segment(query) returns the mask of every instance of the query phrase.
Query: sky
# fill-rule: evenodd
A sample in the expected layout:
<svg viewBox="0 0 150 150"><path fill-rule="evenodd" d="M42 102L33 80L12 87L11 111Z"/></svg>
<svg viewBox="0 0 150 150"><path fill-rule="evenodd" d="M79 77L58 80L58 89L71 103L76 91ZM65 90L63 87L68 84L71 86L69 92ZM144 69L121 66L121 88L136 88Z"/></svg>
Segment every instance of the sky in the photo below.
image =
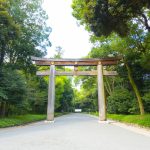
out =
<svg viewBox="0 0 150 150"><path fill-rule="evenodd" d="M52 32L50 36L50 40L52 44L52 47L48 48L48 53L47 57L51 57L54 55L56 47L59 46L64 50L64 53L63 58L81 58L87 55L89 51L90 51L92 46L90 42L89 41L89 35L87 31L85 30L83 26L77 26L77 21L72 15L72 10L71 6L72 0L44 0L43 8L45 9L49 17L48 21L48 25L52 28Z"/></svg>

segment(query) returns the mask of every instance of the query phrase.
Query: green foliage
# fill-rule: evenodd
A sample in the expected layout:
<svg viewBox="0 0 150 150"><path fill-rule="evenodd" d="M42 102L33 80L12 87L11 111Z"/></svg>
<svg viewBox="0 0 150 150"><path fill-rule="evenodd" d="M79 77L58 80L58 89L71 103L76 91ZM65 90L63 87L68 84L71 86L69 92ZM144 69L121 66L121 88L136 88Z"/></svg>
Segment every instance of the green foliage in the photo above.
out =
<svg viewBox="0 0 150 150"><path fill-rule="evenodd" d="M36 77L36 75L28 75L28 77L27 78L23 72L24 71L13 70L9 68L7 69L5 68L1 74L0 79L0 86L1 84L0 91L0 108L1 106L0 112L1 116L9 115L14 114L23 114L29 112L40 113L44 113L46 112L47 104L47 95L48 88L47 90L48 85L46 81L44 79Z"/></svg>
<svg viewBox="0 0 150 150"><path fill-rule="evenodd" d="M84 24L86 28L90 33L91 31L95 34L91 34L91 42L93 43L93 47L91 51L88 56L90 58L98 58L118 56L122 57L121 63L116 67L106 67L107 70L117 70L120 76L120 79L124 81L120 83L113 79L105 78L105 87L107 91L107 95L111 95L114 90L118 85L127 89L130 90L132 89L128 83L129 81L135 94L138 102L141 114L145 113L144 112L143 103L141 98L143 94L145 88L145 76L148 76L148 81L149 77L149 60L150 46L149 42L150 38L150 27L149 22L150 16L150 12L149 8L150 4L149 0L136 1L134 0L127 1L119 0L94 0L92 1L88 0L84 1L80 0L73 0L72 6L73 10L73 15L83 26ZM124 82L126 84L121 84Z"/></svg>
<svg viewBox="0 0 150 150"><path fill-rule="evenodd" d="M107 99L107 107L108 113L120 114L124 114L135 113L137 110L137 104L135 102L134 98L130 92L126 89L115 89L112 93Z"/></svg>
<svg viewBox="0 0 150 150"><path fill-rule="evenodd" d="M0 75L1 73L0 80L0 86L1 84L0 91L1 94L0 98L0 102L1 110L0 114L5 115L6 112L7 114L11 111L12 105L16 105L16 109L17 107L19 112L21 110L20 106L23 102L25 98L26 88L26 83L24 79L18 71L10 69L11 68L6 68L2 70L1 69Z"/></svg>
<svg viewBox="0 0 150 150"><path fill-rule="evenodd" d="M49 36L51 32L51 28L47 25L46 20L47 22L48 17L46 13L42 7L42 0L27 1L25 0L0 0L0 116L4 116L12 114L23 114L29 112L44 113L46 112L47 96L47 87L48 87L47 83L44 79L40 79L36 77L35 73L36 69L32 64L31 60L31 56L44 56L46 53L46 47L51 45L49 40Z"/></svg>
<svg viewBox="0 0 150 150"><path fill-rule="evenodd" d="M129 90L133 90L129 83L130 82L131 83L130 79L129 81L128 71L125 65L123 64L128 63L129 65L130 71L130 75L135 83L136 87L137 90L134 89L134 92L139 89L139 93L141 93L141 98L143 93L143 89L147 88L149 87L144 85L144 84L146 80L149 80L149 72L148 68L144 67L141 63L144 54L146 58L146 54L149 53L149 33L146 33L136 25L135 24L130 26L132 32L125 38L120 38L118 35L114 34L106 38L107 37L98 37L100 38L93 36L92 35L91 40L94 46L88 56L90 58L99 58L116 56L120 55L124 59L120 61L121 63L117 66L105 67L107 71L108 70L114 70L118 71L119 75L118 77L104 77L104 83L106 91L107 96L111 95L115 88L125 88ZM95 86L97 82L96 80L92 80L92 77L82 77L81 80L83 84L84 89L87 93L90 92L89 88L87 87L93 88L92 85L95 84ZM132 103L133 107L133 111L131 108L129 113L135 113L137 112L137 108L134 103Z"/></svg>
<svg viewBox="0 0 150 150"><path fill-rule="evenodd" d="M150 92L146 93L145 93L143 97L143 101L145 110L147 113L150 113Z"/></svg>
<svg viewBox="0 0 150 150"><path fill-rule="evenodd" d="M7 2L5 1L2 2L0 15L1 15L0 20L1 24L0 33L1 33L0 40L0 65L6 61L7 61L7 64L11 65L11 67L19 69L23 69L27 72L33 72L32 70L33 68L30 56L44 56L46 53L46 47L51 45L50 41L49 40L49 36L51 32L51 28L47 26L46 21L48 17L42 7L42 0L27 1L25 0L8 0Z"/></svg>
<svg viewBox="0 0 150 150"><path fill-rule="evenodd" d="M72 85L71 83L71 79L68 78L64 76L60 77L57 77L56 80L56 98L55 107L56 111L61 112L68 112L72 111L73 107L73 102L72 104L74 94L73 93Z"/></svg>
<svg viewBox="0 0 150 150"><path fill-rule="evenodd" d="M48 89L48 85L47 81L46 81L42 78L38 77L35 75L29 75L27 79L27 88L26 101L25 101L28 106L26 107L27 112L33 112L38 114L41 113L46 113L47 105Z"/></svg>
<svg viewBox="0 0 150 150"><path fill-rule="evenodd" d="M73 80L68 79L66 80L65 81L64 91L62 95L63 95L63 97L61 101L61 108L60 106L61 111L66 112L72 112L73 110L73 97L74 95L71 81Z"/></svg>
<svg viewBox="0 0 150 150"><path fill-rule="evenodd" d="M28 115L30 114L27 115L13 116L12 117L0 119L0 128L8 127L21 125L29 123L38 121L46 119L46 115L30 115L32 114Z"/></svg>
<svg viewBox="0 0 150 150"><path fill-rule="evenodd" d="M25 114L27 115L12 116L5 118L1 118L0 121L0 128L3 128L15 126L24 125L30 123L32 123L38 121L44 120L46 119L46 115L36 114ZM55 117L62 116L62 115L66 115L67 113L65 112L63 113L55 113Z"/></svg>
<svg viewBox="0 0 150 150"><path fill-rule="evenodd" d="M3 65L4 61L5 58L8 53L9 53L8 48L12 41L13 39L14 41L16 37L17 38L19 28L18 24L16 24L9 12L9 9L10 7L7 1L5 0L0 0L0 69L2 65Z"/></svg>
<svg viewBox="0 0 150 150"><path fill-rule="evenodd" d="M89 54L90 57L102 57L115 56L119 55L122 56L122 64L117 66L116 68L111 68L117 70L120 76L126 80L126 85L127 85L129 80L136 95L140 108L142 108L142 103L140 100L142 96L142 91L144 87L145 79L145 75L146 77L149 73L148 64L149 64L148 57L150 55L146 55L149 53L149 37L150 39L149 33L147 33L136 24L131 24L130 27L131 32L130 33L127 37L123 38L121 38L115 34L113 34L110 36L106 38L103 37L97 38L93 36L91 39L95 46ZM144 60L145 65L142 64L143 60ZM128 85L127 89L130 89L129 85ZM106 88L108 92L108 87L106 87ZM112 69L110 68L106 67L108 68L106 69Z"/></svg>
<svg viewBox="0 0 150 150"><path fill-rule="evenodd" d="M79 90L75 89L74 90L74 104L75 108L79 108L86 112L93 111L98 109L97 92L97 88L96 79L97 79L96 77L88 76L83 76L81 77L76 77L75 79L76 85L80 85L80 89Z"/></svg>
<svg viewBox="0 0 150 150"><path fill-rule="evenodd" d="M126 36L129 32L130 28L128 23L132 20L136 18L137 19L139 24L141 23L149 32L150 30L150 26L148 21L150 16L149 15L149 7L150 3L149 0L144 0L138 1L132 0L128 1L118 0L88 0L84 1L80 0L73 0L72 9L73 7L73 14L77 19L81 21L81 24L85 24L89 30L93 31L96 36L100 36L104 35L107 36L111 34L113 32L115 32L122 36Z"/></svg>
<svg viewBox="0 0 150 150"><path fill-rule="evenodd" d="M122 122L132 124L138 125L142 127L146 127L150 128L150 115L149 114L143 115L123 115L109 114L108 117L110 119L116 120Z"/></svg>
<svg viewBox="0 0 150 150"><path fill-rule="evenodd" d="M150 114L140 115L123 115L119 114L121 115L117 114L107 114L108 119L109 119L121 122L130 124L135 125L139 125L141 127L146 127L150 128ZM91 112L90 114L97 116L99 115L98 112Z"/></svg>
<svg viewBox="0 0 150 150"><path fill-rule="evenodd" d="M1 100L6 100L7 99L7 95L6 94L2 88L1 86L0 88L0 100L3 101Z"/></svg>

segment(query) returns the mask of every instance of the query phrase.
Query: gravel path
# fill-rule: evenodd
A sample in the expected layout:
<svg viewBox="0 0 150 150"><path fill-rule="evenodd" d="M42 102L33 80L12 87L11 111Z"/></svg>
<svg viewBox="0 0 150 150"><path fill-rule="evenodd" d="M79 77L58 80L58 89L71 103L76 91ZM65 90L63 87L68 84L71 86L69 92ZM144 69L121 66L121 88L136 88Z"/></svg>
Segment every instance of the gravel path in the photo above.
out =
<svg viewBox="0 0 150 150"><path fill-rule="evenodd" d="M150 137L142 135L112 124L106 123L99 123L97 118L84 114L71 114L60 117L56 118L55 123L40 122L32 124L26 126L3 129L0 129L0 150L150 150Z"/></svg>

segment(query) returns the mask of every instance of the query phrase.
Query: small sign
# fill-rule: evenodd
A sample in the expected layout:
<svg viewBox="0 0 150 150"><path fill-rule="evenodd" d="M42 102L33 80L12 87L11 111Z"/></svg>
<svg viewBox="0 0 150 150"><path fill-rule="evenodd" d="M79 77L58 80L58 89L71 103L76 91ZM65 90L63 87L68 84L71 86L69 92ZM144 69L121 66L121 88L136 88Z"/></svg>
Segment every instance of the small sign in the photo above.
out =
<svg viewBox="0 0 150 150"><path fill-rule="evenodd" d="M75 109L75 112L78 113L82 112L82 109Z"/></svg>

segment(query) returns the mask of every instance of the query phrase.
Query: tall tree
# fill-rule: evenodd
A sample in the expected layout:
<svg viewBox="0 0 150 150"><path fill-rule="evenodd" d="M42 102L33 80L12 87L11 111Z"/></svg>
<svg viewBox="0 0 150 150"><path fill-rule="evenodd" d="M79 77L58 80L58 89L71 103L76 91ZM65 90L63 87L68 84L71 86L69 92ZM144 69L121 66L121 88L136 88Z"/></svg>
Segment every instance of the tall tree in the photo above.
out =
<svg viewBox="0 0 150 150"><path fill-rule="evenodd" d="M24 70L27 73L35 72L35 68L32 64L30 56L34 55L35 56L43 56L46 54L46 50L47 46L52 46L49 40L49 36L51 32L51 28L47 25L46 20L47 22L48 17L45 11L43 10L42 5L43 0L36 0L32 1L28 0L0 0L0 114L5 115L3 114L8 114L9 111L13 111L13 113L20 113L25 110L28 111L32 111L36 112L37 109L40 108L39 112L43 112L46 110L39 107L41 106L45 106L47 98L47 90L46 92L47 82L39 80L33 75L28 74L24 74Z"/></svg>
<svg viewBox="0 0 150 150"><path fill-rule="evenodd" d="M14 41L16 37L17 38L18 33L19 29L19 25L15 22L12 16L10 15L9 10L10 6L8 2L9 1L4 0L0 0L0 67L2 67L2 65L4 62L6 56L9 52L8 49L10 46L12 42L13 39Z"/></svg>
<svg viewBox="0 0 150 150"><path fill-rule="evenodd" d="M73 15L79 20L86 25L89 30L93 31L96 36L100 36L103 35L107 36L111 34L113 32L117 32L119 35L124 36L128 34L130 29L128 22L132 20L137 21L143 26L144 26L147 31L150 32L150 26L149 22L150 18L150 1L148 0L84 0L86 1L78 0L73 0L72 9L73 7Z"/></svg>
<svg viewBox="0 0 150 150"><path fill-rule="evenodd" d="M31 64L31 60L30 56L34 55L35 56L44 56L46 53L46 47L51 45L50 41L49 40L49 36L51 32L51 28L47 25L46 20L47 22L48 17L45 11L43 10L42 5L42 0L27 1L25 0L15 0L17 1L12 0L8 0L7 2L10 7L8 7L7 11L14 23L18 25L20 30L17 29L19 32L19 36L14 38L10 43L9 41L9 46L5 47L5 51L7 51L7 53L5 53L5 58L7 58L7 62L11 64L11 66L15 66L15 68L23 69L27 71L31 70L30 68ZM4 43L7 43L8 39L5 39ZM8 37L12 39L12 36L8 36ZM10 29L12 34L13 29Z"/></svg>

